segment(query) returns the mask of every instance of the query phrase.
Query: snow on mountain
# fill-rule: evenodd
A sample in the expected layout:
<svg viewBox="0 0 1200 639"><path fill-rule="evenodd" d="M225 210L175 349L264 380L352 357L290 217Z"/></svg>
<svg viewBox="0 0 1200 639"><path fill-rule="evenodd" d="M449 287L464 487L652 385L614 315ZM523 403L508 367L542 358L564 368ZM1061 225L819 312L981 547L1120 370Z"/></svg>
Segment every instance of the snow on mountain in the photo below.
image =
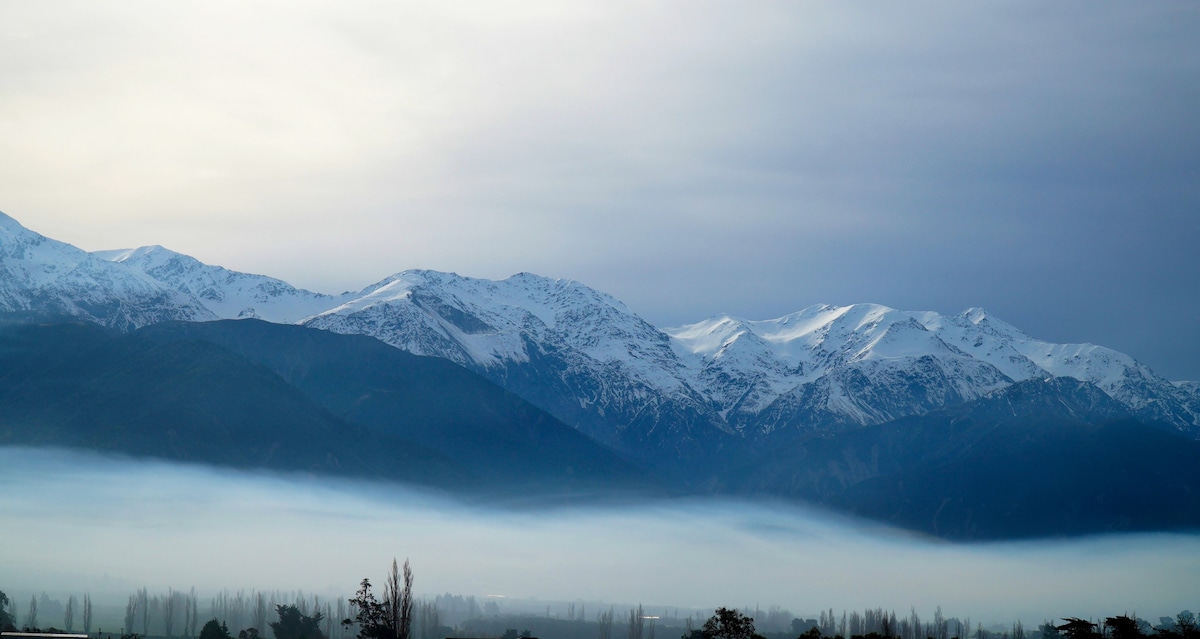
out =
<svg viewBox="0 0 1200 639"><path fill-rule="evenodd" d="M726 419L743 430L766 432L806 424L843 425L876 423L976 398L1009 384L1013 381L990 364L977 360L948 344L909 314L872 303L840 307L817 305L775 320L749 321L725 317L667 330L681 355L689 358L700 389L716 401Z"/></svg>
<svg viewBox="0 0 1200 639"><path fill-rule="evenodd" d="M278 323L293 323L331 308L353 297L352 293L333 296L296 288L279 279L233 271L222 267L205 264L191 257L157 246L149 246L133 249L97 251L92 254L107 261L124 265L195 299L217 318L226 319L255 318Z"/></svg>
<svg viewBox="0 0 1200 639"><path fill-rule="evenodd" d="M634 378L666 391L684 384L666 336L610 296L570 280L553 279L522 273L497 282L431 271L415 270L399 273L368 289L366 294L304 321L305 325L338 330L349 326L416 354L434 355L485 369L508 363L529 362L534 344L570 348L600 365L621 366Z"/></svg>
<svg viewBox="0 0 1200 639"><path fill-rule="evenodd" d="M613 443L623 430L653 432L656 420L683 419L689 432L710 428L758 436L781 430L839 429L882 422L976 399L1022 380L1064 376L1094 383L1136 415L1192 430L1200 420L1181 398L1189 393L1160 378L1128 356L1092 345L1058 345L1036 340L978 308L955 315L902 311L878 305L814 306L775 320L754 321L722 316L678 328L655 329L614 298L575 282L522 274L498 282L429 271L405 271L365 289L362 296L306 320L305 325L348 333L366 333L410 352L447 358L469 367L603 441Z"/></svg>
<svg viewBox="0 0 1200 639"><path fill-rule="evenodd" d="M686 383L687 370L678 359L666 335L640 318L616 299L571 280L553 279L522 273L500 281L467 278L452 274L418 270L402 272L364 290L364 295L304 321L305 325L339 332L367 334L412 353L449 358L480 373L605 443L629 449L654 440L654 446L693 441L720 425L704 399Z"/></svg>
<svg viewBox="0 0 1200 639"><path fill-rule="evenodd" d="M1094 384L1139 417L1164 422L1184 430L1196 430L1200 417L1186 400L1188 387L1173 385L1127 355L1091 344L1055 344L1037 340L976 307L949 317L933 312L906 312L868 303L843 307L815 306L773 321L745 321L725 317L667 330L680 354L692 356L700 391L715 399L727 419L765 431L807 423L839 426L875 423L977 398L1020 380L1065 376Z"/></svg>
<svg viewBox="0 0 1200 639"><path fill-rule="evenodd" d="M7 215L0 213L0 311L15 312L23 311L74 316L122 330L162 321L216 319L213 315L189 296L181 294L142 274L101 259L71 245L51 239L29 230Z"/></svg>
<svg viewBox="0 0 1200 639"><path fill-rule="evenodd" d="M1200 424L1200 382L1194 381L1183 381L1181 382L1175 382L1176 391L1175 395L1179 402L1186 410L1193 419L1193 423Z"/></svg>
<svg viewBox="0 0 1200 639"><path fill-rule="evenodd" d="M410 352L449 359L476 371L599 440L636 455L661 456L665 448L702 447L730 432L759 437L773 432L848 428L931 411L943 406L973 400L1023 380L1067 376L1096 385L1138 417L1160 421L1194 434L1200 431L1200 383L1171 384L1126 354L1090 344L1055 344L1035 339L977 307L956 315L902 311L878 305L814 306L777 319L754 321L724 316L661 331L647 323L616 299L577 282L522 273L498 282L424 270L404 271L356 292L333 296L303 290L271 277L235 272L156 246L91 254L28 230L0 213L0 310L66 313L125 330L157 321L253 317L375 337Z"/></svg>
<svg viewBox="0 0 1200 639"><path fill-rule="evenodd" d="M973 356L985 360L1003 370L1016 381L1046 376L1067 377L1092 383L1125 406L1131 413L1139 418L1167 423L1182 430L1195 431L1200 424L1200 412L1189 406L1180 387L1155 374L1151 369L1128 355L1106 347L1089 344L1056 344L1032 338L1014 327L991 316L983 309L973 308L955 316L942 317L932 313L913 313L947 340Z"/></svg>

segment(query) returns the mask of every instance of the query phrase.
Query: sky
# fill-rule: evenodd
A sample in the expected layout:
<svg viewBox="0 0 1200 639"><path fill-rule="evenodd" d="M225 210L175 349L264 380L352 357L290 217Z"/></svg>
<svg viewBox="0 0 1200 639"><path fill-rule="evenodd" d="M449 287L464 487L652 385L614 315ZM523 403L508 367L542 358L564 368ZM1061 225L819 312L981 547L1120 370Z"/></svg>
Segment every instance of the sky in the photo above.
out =
<svg viewBox="0 0 1200 639"><path fill-rule="evenodd" d="M902 309L952 313L979 305L1041 340L1099 343L1129 353L1171 380L1200 378L1200 5L1189 0L1146 3L1063 1L859 3L577 2L0 2L0 209L33 230L89 250L157 244L237 270L268 274L316 291L355 290L405 268L428 268L493 279L524 271L574 279L614 295L652 323L669 327L724 313L751 319L773 318L818 303L874 302Z"/></svg>
<svg viewBox="0 0 1200 639"><path fill-rule="evenodd" d="M1027 628L1066 616L1097 618L1129 613L1153 621L1196 607L1200 584L1200 536L1160 534L1017 543L961 545L938 542L782 504L656 502L608 507L536 511L466 506L394 487L230 472L165 463L6 447L0 449L0 506L7 523L0 555L5 589L23 615L30 597L44 590L60 600L89 594L97 604L123 603L139 587L156 594L195 587L203 603L220 590L298 590L327 599L350 596L364 577L379 584L394 557L412 562L415 595L432 597L444 593L556 602L582 600L616 606L645 604L650 614L668 614L667 606L710 612L719 606L766 610L777 605L803 618L816 618L820 611L885 608L905 617L913 608L928 621L940 605L946 615L1008 626L1019 618ZM593 603L588 620L602 609Z"/></svg>

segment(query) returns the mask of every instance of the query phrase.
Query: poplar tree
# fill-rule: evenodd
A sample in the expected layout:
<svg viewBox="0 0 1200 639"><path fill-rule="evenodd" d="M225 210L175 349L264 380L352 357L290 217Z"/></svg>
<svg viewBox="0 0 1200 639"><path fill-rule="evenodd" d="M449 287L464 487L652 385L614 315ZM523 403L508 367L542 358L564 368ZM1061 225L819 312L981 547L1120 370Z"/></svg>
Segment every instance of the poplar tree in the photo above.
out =
<svg viewBox="0 0 1200 639"><path fill-rule="evenodd" d="M90 595L85 593L82 603L82 621L84 634L90 634L92 628L93 616L92 601L91 603Z"/></svg>
<svg viewBox="0 0 1200 639"><path fill-rule="evenodd" d="M64 627L67 633L72 632L74 627L75 607L76 598L72 595L69 597L64 610Z"/></svg>

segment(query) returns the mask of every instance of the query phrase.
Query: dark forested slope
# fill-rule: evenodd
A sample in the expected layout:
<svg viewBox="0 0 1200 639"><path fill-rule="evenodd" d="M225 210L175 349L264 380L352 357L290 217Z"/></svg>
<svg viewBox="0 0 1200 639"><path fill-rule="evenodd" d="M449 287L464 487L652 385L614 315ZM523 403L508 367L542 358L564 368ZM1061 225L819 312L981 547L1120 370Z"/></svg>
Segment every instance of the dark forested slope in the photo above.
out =
<svg viewBox="0 0 1200 639"><path fill-rule="evenodd" d="M144 328L136 334L166 344L200 340L214 344L267 367L335 415L379 433L401 436L433 449L457 461L494 484L536 486L539 493L594 489L621 490L644 487L649 483L644 474L601 445L525 401L472 372L444 359L411 355L368 336L340 334L298 326L276 324L255 320L231 320L201 323L167 323Z"/></svg>
<svg viewBox="0 0 1200 639"><path fill-rule="evenodd" d="M398 436L382 435L334 416L271 371L215 345L199 341L182 341L168 344L83 323L29 324L0 324L0 444L71 447L226 466L345 475L408 481L448 488L465 488L479 482L468 470L430 449Z"/></svg>
<svg viewBox="0 0 1200 639"><path fill-rule="evenodd" d="M1163 428L1130 419L1120 405L1092 385L1069 378L1023 381L983 399L846 433L798 441L751 460L745 460L729 474L740 477L735 486L742 492L779 495L819 502L843 511L952 539L982 539L1055 536L1124 531L1200 529L1200 444Z"/></svg>

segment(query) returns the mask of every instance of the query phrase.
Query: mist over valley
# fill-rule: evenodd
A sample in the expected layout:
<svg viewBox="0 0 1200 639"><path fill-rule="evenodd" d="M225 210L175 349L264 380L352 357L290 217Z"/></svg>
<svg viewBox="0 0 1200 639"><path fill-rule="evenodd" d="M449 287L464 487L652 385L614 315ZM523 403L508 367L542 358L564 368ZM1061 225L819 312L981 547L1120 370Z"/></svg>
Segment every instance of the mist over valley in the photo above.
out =
<svg viewBox="0 0 1200 639"><path fill-rule="evenodd" d="M301 591L327 599L350 595L364 576L379 581L393 556L412 560L417 593L430 597L446 593L542 601L523 610L578 600L596 602L589 619L606 607L642 604L655 611L680 608L685 616L719 607L784 607L803 619L833 606L837 612L880 607L902 614L914 607L927 618L938 605L950 614L1003 625L1020 618L1029 626L1064 615L1099 616L1130 610L1152 620L1192 606L1200 585L1200 536L1145 534L1034 542L951 544L819 510L773 502L713 499L640 499L589 506L466 502L390 484L237 471L46 449L0 449L5 539L0 552L8 592L19 605L38 592L89 594L98 602L120 605L135 588L196 590L208 597L225 589Z"/></svg>

